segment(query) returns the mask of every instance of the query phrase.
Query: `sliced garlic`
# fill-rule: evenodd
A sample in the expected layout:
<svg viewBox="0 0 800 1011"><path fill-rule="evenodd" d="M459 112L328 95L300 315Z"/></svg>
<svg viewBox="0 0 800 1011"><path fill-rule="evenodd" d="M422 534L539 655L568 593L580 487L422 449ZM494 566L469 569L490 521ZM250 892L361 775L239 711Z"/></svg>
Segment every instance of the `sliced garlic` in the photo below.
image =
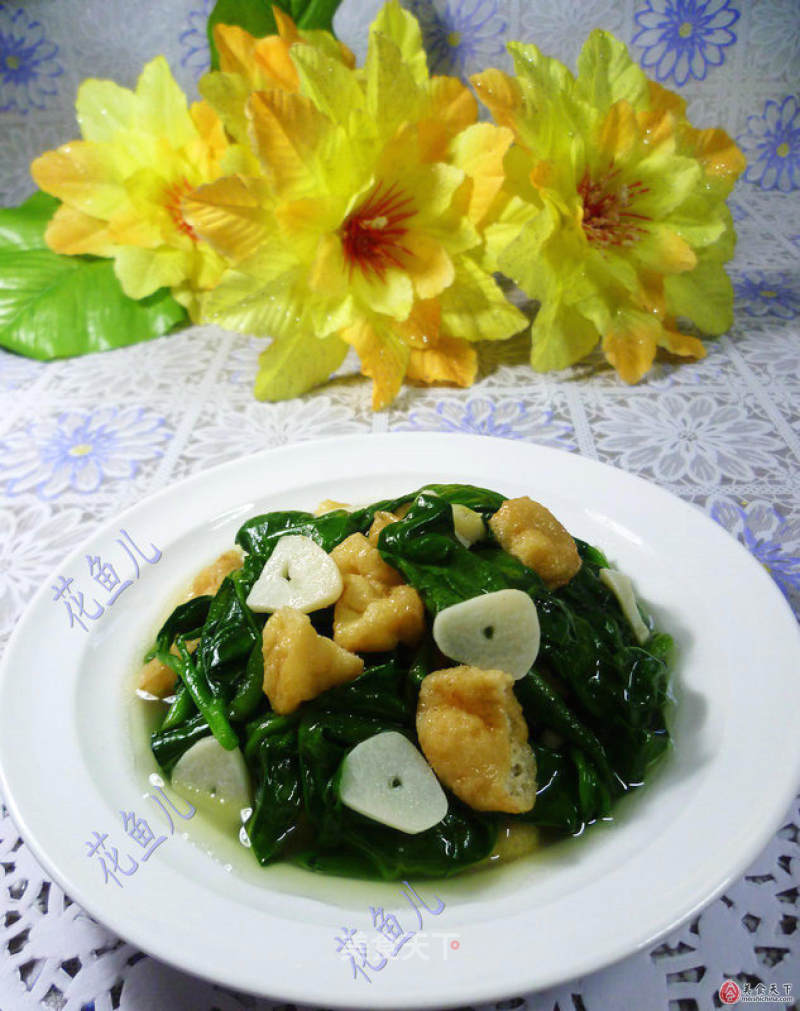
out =
<svg viewBox="0 0 800 1011"><path fill-rule="evenodd" d="M452 504L452 510L455 535L463 546L468 547L485 537L486 529L483 519L479 513L466 506L459 504Z"/></svg>
<svg viewBox="0 0 800 1011"><path fill-rule="evenodd" d="M395 731L387 731L369 738L352 749L342 763L339 791L342 804L369 818L408 834L415 834L431 828L444 818L448 809L447 798L435 775L422 754L405 736Z"/></svg>
<svg viewBox="0 0 800 1011"><path fill-rule="evenodd" d="M517 589L505 589L476 597L444 609L436 617L433 624L433 638L444 655L459 662L484 669L505 671L517 680L527 673L537 656L540 642L540 628L535 604L527 594Z"/></svg>
<svg viewBox="0 0 800 1011"><path fill-rule="evenodd" d="M171 783L179 793L197 807L233 823L238 823L241 810L251 803L249 776L243 756L238 748L230 751L223 748L212 735L201 739L191 746L179 759L172 772Z"/></svg>
<svg viewBox="0 0 800 1011"><path fill-rule="evenodd" d="M599 569L599 578L615 595L625 616L628 621L639 644L644 644L650 636L650 631L643 619L638 608L630 577L620 571L608 568Z"/></svg>
<svg viewBox="0 0 800 1011"><path fill-rule="evenodd" d="M247 598L247 606L257 612L273 612L283 607L289 607L307 613L334 603L342 593L343 585L341 575L335 563L315 541L304 535L286 535L280 539Z"/></svg>

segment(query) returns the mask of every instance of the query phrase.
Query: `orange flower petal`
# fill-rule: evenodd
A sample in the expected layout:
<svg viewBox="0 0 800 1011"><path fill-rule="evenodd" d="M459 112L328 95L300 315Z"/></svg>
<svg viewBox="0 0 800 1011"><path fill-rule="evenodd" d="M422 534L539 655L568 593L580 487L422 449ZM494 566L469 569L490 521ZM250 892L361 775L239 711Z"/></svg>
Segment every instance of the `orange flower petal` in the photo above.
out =
<svg viewBox="0 0 800 1011"><path fill-rule="evenodd" d="M523 104L523 95L521 87L517 79L510 76L499 70L493 68L472 76L470 80L482 101L487 105L498 125L514 128L517 113Z"/></svg>
<svg viewBox="0 0 800 1011"><path fill-rule="evenodd" d="M265 213L258 180L247 180L240 177L227 177L197 189L183 199L181 206L183 217L196 232L233 263L241 262L255 252L269 235L268 215Z"/></svg>
<svg viewBox="0 0 800 1011"><path fill-rule="evenodd" d="M67 205L61 205L50 220L46 230L45 239L50 248L59 253L71 255L84 254L99 256L112 256L116 248L109 231L107 221L95 218Z"/></svg>
<svg viewBox="0 0 800 1011"><path fill-rule="evenodd" d="M603 338L602 347L605 356L625 382L631 384L638 382L652 366L657 346L663 332L662 324L654 317L631 311L620 311L612 328Z"/></svg>
<svg viewBox="0 0 800 1011"><path fill-rule="evenodd" d="M406 345L389 328L379 330L367 320L363 319L340 332L340 337L355 349L360 359L362 373L373 380L372 410L379 410L387 406L396 396L402 384L410 353Z"/></svg>
<svg viewBox="0 0 800 1011"><path fill-rule="evenodd" d="M423 350L436 344L439 338L441 317L441 307L438 299L416 300L407 319L396 324L396 330L407 344L413 349Z"/></svg>
<svg viewBox="0 0 800 1011"><path fill-rule="evenodd" d="M463 339L441 336L433 348L421 349L411 349L407 369L407 378L411 381L428 384L439 382L449 382L461 387L468 387L474 382L477 372L478 362L477 353L473 345Z"/></svg>
<svg viewBox="0 0 800 1011"><path fill-rule="evenodd" d="M332 132L331 121L318 110L307 97L277 90L252 94L248 105L251 122L251 137L254 148L267 176L280 194L307 186L315 178L315 172Z"/></svg>

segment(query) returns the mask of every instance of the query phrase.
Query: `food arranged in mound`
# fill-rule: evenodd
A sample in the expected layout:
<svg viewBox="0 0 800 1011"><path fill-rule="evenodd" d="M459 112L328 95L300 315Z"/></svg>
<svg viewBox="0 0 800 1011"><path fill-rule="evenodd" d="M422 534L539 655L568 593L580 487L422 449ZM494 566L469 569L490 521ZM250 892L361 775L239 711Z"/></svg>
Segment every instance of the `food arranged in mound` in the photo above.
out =
<svg viewBox="0 0 800 1011"><path fill-rule="evenodd" d="M262 865L284 858L321 872L392 879L412 875L449 876L491 858L499 836L515 826L536 826L550 836L573 834L609 815L617 798L640 784L670 742L665 720L671 638L652 629L625 575L612 569L600 550L574 538L543 504L467 485L431 485L419 491L357 509L327 502L325 512L272 512L246 521L235 537L237 545L196 577L188 597L166 620L140 674L139 689L152 705L169 706L150 741L155 758L176 789L238 830L242 811L248 843Z"/></svg>

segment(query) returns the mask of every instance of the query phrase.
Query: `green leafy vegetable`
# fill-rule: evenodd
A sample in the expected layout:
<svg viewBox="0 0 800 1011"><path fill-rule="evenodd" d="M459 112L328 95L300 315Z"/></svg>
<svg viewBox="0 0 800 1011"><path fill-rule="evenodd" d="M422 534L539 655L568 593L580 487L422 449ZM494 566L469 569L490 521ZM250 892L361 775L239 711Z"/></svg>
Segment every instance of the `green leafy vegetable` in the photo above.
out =
<svg viewBox="0 0 800 1011"><path fill-rule="evenodd" d="M499 493L470 486L438 484L349 513L342 509L319 516L293 510L254 516L241 527L235 540L247 552L243 567L225 578L216 594L180 605L160 628L152 654L170 664L183 679L161 727L152 737L153 752L167 774L192 743L212 732L230 747L240 745L255 785L253 811L246 827L254 855L263 864L286 858L318 872L397 879L408 876L448 876L485 859L492 852L500 826L519 820L562 834L580 832L587 824L608 817L617 798L639 784L670 743L665 721L671 637L656 632L640 647L613 593L599 580L599 570L609 564L600 550L577 540L583 566L567 585L551 592L536 573L500 548L490 536L467 549L455 536L451 505L458 502L490 517L505 500ZM266 615L255 615L246 605L247 594L282 536L303 533L328 551L355 532L367 533L377 510L408 508L404 518L383 528L378 540L380 555L419 591L430 618L447 606L504 587L523 590L537 603L542 645L533 669L515 683L537 764L537 799L532 811L515 816L474 811L448 792L448 815L432 828L413 836L368 819L342 804L338 793L342 762L352 748L378 733L397 730L417 745L416 714L419 689L426 675L451 663L438 652L428 629L419 646L364 656L365 672L353 682L326 691L287 716L274 713L263 690L262 630ZM333 636L333 607L309 615L318 635ZM192 655L186 643L198 637L200 642Z"/></svg>
<svg viewBox="0 0 800 1011"><path fill-rule="evenodd" d="M333 30L333 17L342 0L248 0L217 0L208 20L207 30L211 54L211 70L219 70L219 55L215 44L213 28L217 24L238 25L257 38L278 33L272 9L273 5L290 15L299 28Z"/></svg>
<svg viewBox="0 0 800 1011"><path fill-rule="evenodd" d="M0 209L0 345L18 353L44 360L115 348L163 335L186 320L186 313L165 288L138 302L125 295L114 273L113 260L84 256L65 256L54 253L45 245L44 234L48 222L58 205L58 200L37 192L19 207Z"/></svg>

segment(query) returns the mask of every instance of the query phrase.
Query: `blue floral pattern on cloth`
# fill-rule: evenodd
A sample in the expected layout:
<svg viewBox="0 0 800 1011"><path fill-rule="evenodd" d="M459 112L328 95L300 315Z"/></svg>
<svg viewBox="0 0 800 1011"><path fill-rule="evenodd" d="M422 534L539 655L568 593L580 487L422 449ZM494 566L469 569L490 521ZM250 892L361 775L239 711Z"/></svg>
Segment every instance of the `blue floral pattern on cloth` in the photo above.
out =
<svg viewBox="0 0 800 1011"><path fill-rule="evenodd" d="M741 274L739 279L734 281L734 289L737 302L737 308L753 316L775 316L785 319L793 319L800 315L800 290L795 282L794 286L786 273L772 274L759 271L752 271Z"/></svg>
<svg viewBox="0 0 800 1011"><path fill-rule="evenodd" d="M712 518L736 537L770 573L784 594L797 611L800 600L800 522L790 520L782 516L772 504L760 501L739 505L726 498L712 503L710 510Z"/></svg>
<svg viewBox="0 0 800 1011"><path fill-rule="evenodd" d="M514 399L494 400L484 397L473 397L465 402L459 399L444 399L437 402L433 408L425 407L409 412L407 423L396 426L399 431L425 431L458 432L524 440L571 450L577 448L572 440L573 430L569 424L556 420L552 410L530 411L523 402Z"/></svg>
<svg viewBox="0 0 800 1011"><path fill-rule="evenodd" d="M189 70L198 78L210 68L210 50L206 28L207 22L213 6L213 0L202 0L201 7L190 11L187 18L187 26L179 36L179 42L182 52L180 61L181 65Z"/></svg>
<svg viewBox="0 0 800 1011"><path fill-rule="evenodd" d="M432 72L455 74L461 76L494 64L503 57L505 49L507 22L499 13L497 0L447 0L441 10L430 0L411 0L405 5L419 21Z"/></svg>
<svg viewBox="0 0 800 1011"><path fill-rule="evenodd" d="M704 80L710 68L719 66L724 62L725 48L735 43L737 36L731 29L740 16L739 11L732 7L729 0L646 0L646 7L633 15L639 30L632 39L633 44L644 50L641 61L643 67L654 72L657 79L662 82L672 79L679 86L685 85L689 79Z"/></svg>
<svg viewBox="0 0 800 1011"><path fill-rule="evenodd" d="M779 103L775 100L767 100L762 115L752 115L747 118L747 130L736 139L748 160L748 166L743 177L747 181L758 185L765 190L777 190L788 192L800 187L800 104L795 96L788 95Z"/></svg>
<svg viewBox="0 0 800 1011"><path fill-rule="evenodd" d="M46 38L43 27L39 21L33 19L21 8L11 8L0 2L0 112L15 112L26 114L32 109L45 110L48 100L58 91L54 80L63 74L63 69L57 59L59 47Z"/></svg>
<svg viewBox="0 0 800 1011"><path fill-rule="evenodd" d="M33 491L43 500L54 500L67 491L89 494L96 492L105 480L133 478L142 462L163 456L161 446L172 434L165 426L165 420L147 408L113 407L87 411L77 410L61 413L55 418L31 423L0 442L0 481L4 481L6 493L9 497Z"/></svg>

